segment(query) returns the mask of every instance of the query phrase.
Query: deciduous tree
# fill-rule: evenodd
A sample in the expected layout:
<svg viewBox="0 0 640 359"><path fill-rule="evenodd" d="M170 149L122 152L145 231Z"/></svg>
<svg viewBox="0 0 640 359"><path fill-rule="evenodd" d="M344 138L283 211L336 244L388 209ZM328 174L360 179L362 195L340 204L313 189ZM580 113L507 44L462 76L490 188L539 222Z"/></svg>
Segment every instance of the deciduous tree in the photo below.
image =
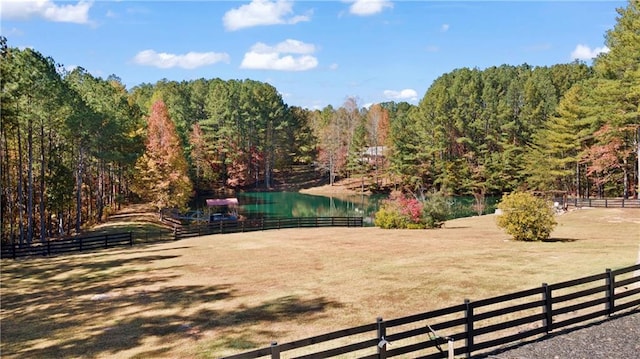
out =
<svg viewBox="0 0 640 359"><path fill-rule="evenodd" d="M182 146L174 125L170 118L165 104L161 101L157 101L152 105L147 122L147 129L146 150L144 154L138 161L136 167L139 173L135 191L143 198L150 202L159 210L166 208L176 207L184 210L192 193L192 184L188 176L188 166L182 150Z"/></svg>

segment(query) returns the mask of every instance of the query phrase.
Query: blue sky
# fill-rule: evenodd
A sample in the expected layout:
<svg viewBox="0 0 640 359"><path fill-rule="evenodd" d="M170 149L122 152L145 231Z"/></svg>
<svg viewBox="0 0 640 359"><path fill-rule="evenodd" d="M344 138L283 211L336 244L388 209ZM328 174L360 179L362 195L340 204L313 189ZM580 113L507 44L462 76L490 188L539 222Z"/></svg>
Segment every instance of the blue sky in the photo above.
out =
<svg viewBox="0 0 640 359"><path fill-rule="evenodd" d="M81 66L96 76L118 75L128 88L143 83L153 83L164 78L177 81L201 78L251 79L270 83L278 89L287 104L309 108L321 108L329 104L335 107L342 105L347 97L355 97L361 106L384 101L406 101L417 104L436 77L460 67L483 68L504 64L544 66L580 60L589 63L599 52L606 51L604 34L615 25L616 8L627 6L625 1L404 1L370 0L326 1L261 0L243 1L105 1L0 0L0 32L13 47L31 47L69 68Z"/></svg>

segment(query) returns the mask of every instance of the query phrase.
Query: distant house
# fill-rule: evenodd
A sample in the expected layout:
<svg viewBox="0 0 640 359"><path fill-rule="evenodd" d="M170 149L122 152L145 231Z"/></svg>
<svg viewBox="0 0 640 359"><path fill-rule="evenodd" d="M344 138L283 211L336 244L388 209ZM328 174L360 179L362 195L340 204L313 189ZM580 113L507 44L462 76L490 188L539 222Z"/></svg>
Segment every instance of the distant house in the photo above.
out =
<svg viewBox="0 0 640 359"><path fill-rule="evenodd" d="M362 161L374 165L378 162L382 162L385 158L386 146L375 146L371 147L368 147L363 151L362 156Z"/></svg>

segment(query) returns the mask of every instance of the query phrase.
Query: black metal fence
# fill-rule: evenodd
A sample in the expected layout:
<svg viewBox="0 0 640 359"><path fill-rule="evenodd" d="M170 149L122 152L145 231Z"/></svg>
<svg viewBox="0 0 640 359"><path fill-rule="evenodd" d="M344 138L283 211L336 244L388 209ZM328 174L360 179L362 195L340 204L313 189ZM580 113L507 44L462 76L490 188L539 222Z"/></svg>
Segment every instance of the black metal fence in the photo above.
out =
<svg viewBox="0 0 640 359"><path fill-rule="evenodd" d="M380 359L400 356L433 359L463 355L469 357L490 353L513 346L525 341L541 338L553 331L587 323L626 311L640 310L640 276L634 275L634 271L640 271L640 264L560 283L548 285L477 301L465 300L463 304L428 312L386 321L380 318L374 323L346 329L282 344L274 343L270 346L227 357L225 359L249 359L265 357L279 358L283 352L289 357L313 359L344 355L364 359Z"/></svg>

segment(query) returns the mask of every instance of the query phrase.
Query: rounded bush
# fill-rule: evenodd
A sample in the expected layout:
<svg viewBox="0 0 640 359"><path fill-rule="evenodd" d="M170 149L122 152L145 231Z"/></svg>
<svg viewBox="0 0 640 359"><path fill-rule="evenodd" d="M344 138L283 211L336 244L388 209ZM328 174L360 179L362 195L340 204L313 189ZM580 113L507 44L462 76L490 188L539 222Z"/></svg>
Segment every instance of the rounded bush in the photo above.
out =
<svg viewBox="0 0 640 359"><path fill-rule="evenodd" d="M557 223L555 219L554 212L551 204L543 199L524 192L514 192L504 196L498 205L498 209L503 213L497 217L497 225L502 228L516 240L525 241L538 241L548 239L553 229Z"/></svg>
<svg viewBox="0 0 640 359"><path fill-rule="evenodd" d="M406 228L408 222L404 216L395 208L389 208L392 206L383 206L375 215L374 224L379 227L383 229L393 229Z"/></svg>

